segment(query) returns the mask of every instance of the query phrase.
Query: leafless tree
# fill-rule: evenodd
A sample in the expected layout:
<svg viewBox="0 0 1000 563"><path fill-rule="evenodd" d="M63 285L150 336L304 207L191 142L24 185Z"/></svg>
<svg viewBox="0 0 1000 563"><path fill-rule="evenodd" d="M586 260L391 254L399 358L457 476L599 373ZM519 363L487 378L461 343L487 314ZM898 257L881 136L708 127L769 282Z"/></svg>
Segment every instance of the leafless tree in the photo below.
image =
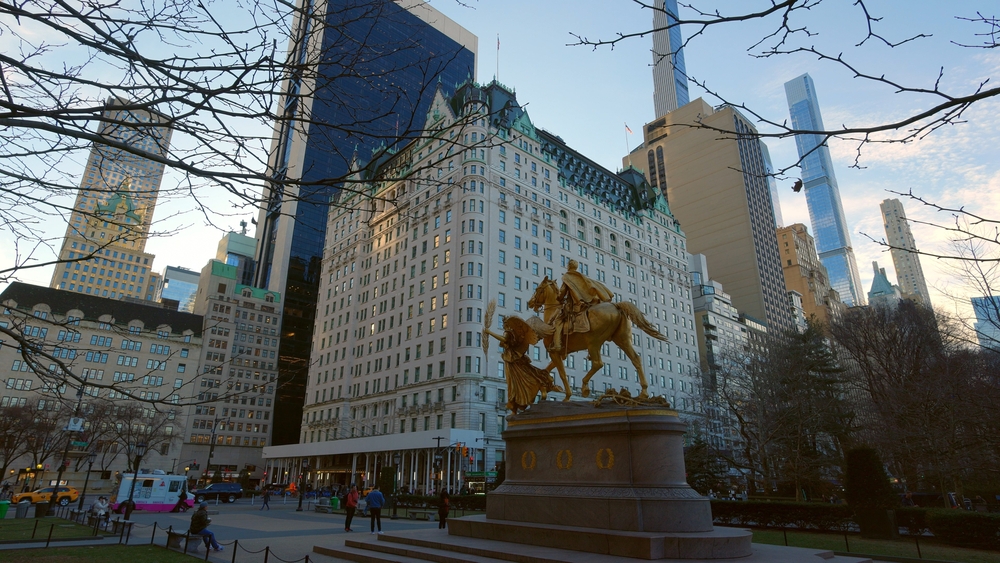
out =
<svg viewBox="0 0 1000 563"><path fill-rule="evenodd" d="M685 39L677 49L696 45L709 34L737 26L750 26L761 31L746 46L746 53L753 58L805 57L839 68L861 82L876 85L907 99L910 107L918 108L901 117L882 122L845 124L823 130L804 130L793 127L784 116L770 116L760 109L735 101L739 93L718 91L692 74L687 78L720 103L734 106L757 122L762 137L785 138L803 134L818 136L821 145L833 138L851 141L857 145L856 167L866 143L907 143L924 137L945 126L962 124L966 112L977 103L1000 95L1000 87L990 84L990 76L984 76L978 84L970 88L949 85L946 68L936 69L936 76L926 83L908 83L895 77L891 69L873 67L872 61L893 50L902 50L917 42L956 45L976 49L992 49L998 46L997 18L983 14L991 6L984 1L955 5L955 17L968 25L968 40L952 42L929 31L917 29L895 37L884 31L886 20L899 16L903 6L870 6L867 0L856 0L850 3L836 3L829 0L756 0L734 4L708 0L677 1L680 13L669 15L666 26L621 31L598 39L575 34L571 45L610 49L625 41L644 40L656 32L679 28ZM852 17L857 27L836 30L834 42L821 41L820 31L831 10ZM636 8L650 12L663 11L658 1L632 0ZM798 166L798 162L777 169L776 174L781 175ZM654 54L654 58L674 56L675 52ZM720 129L719 134L732 134Z"/></svg>
<svg viewBox="0 0 1000 563"><path fill-rule="evenodd" d="M983 438L1000 432L984 398L996 399L996 390L989 387L996 381L995 364L988 356L967 348L963 336L948 319L912 301L904 300L896 307L877 306L851 309L843 319L830 328L846 367L852 401L859 415L861 440L879 449L895 475L905 479L909 487L928 486L961 491L963 479L994 472L996 464L996 440Z"/></svg>
<svg viewBox="0 0 1000 563"><path fill-rule="evenodd" d="M746 354L738 361L727 361L726 373L720 376L719 393L722 402L734 416L743 447L726 460L746 475L751 491L781 488L801 500L805 491L809 496L826 493L842 458L842 444L849 440L853 427L853 415L845 403L840 371L819 328L811 325L805 334L791 333L772 340L768 349L761 354Z"/></svg>
<svg viewBox="0 0 1000 563"><path fill-rule="evenodd" d="M28 442L27 437L31 432L33 422L30 410L25 406L16 406L0 409L0 475L6 476L8 469L14 466L15 462L25 453Z"/></svg>

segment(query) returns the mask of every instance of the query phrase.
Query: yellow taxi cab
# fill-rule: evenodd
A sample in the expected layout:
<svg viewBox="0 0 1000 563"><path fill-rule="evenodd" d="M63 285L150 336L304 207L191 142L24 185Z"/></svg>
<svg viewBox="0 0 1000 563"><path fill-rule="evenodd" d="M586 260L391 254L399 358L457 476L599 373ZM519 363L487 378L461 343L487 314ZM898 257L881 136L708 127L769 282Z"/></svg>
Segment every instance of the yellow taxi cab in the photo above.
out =
<svg viewBox="0 0 1000 563"><path fill-rule="evenodd" d="M13 503L17 503L26 500L32 503L43 502L50 502L52 495L56 487L45 487L34 491L15 494L12 499ZM59 505L66 506L70 503L78 500L80 493L77 489L73 487L62 486L58 488Z"/></svg>

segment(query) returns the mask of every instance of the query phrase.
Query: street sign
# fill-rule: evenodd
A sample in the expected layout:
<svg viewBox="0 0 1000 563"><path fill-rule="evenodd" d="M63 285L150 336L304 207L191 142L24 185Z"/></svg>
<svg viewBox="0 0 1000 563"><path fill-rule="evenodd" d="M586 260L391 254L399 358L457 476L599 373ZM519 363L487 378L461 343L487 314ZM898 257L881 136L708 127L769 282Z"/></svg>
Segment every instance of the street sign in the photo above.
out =
<svg viewBox="0 0 1000 563"><path fill-rule="evenodd" d="M81 447L86 448L89 444L90 443L83 441L71 441L71 445L74 447Z"/></svg>
<svg viewBox="0 0 1000 563"><path fill-rule="evenodd" d="M490 477L494 478L498 475L496 471L468 471L465 473L466 477Z"/></svg>

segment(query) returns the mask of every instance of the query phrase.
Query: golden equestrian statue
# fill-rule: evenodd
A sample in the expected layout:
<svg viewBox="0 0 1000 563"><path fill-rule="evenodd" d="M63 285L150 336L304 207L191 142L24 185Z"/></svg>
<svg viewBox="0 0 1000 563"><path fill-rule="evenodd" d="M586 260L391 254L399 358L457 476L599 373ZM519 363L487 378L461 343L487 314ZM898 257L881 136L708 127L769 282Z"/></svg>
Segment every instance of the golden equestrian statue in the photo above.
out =
<svg viewBox="0 0 1000 563"><path fill-rule="evenodd" d="M590 395L589 382L593 375L602 368L601 347L605 342L612 341L623 351L633 364L640 378L641 390L638 399L648 398L648 383L639 354L633 349L631 333L632 322L647 335L662 341L669 341L644 316L636 306L628 302L610 303L612 293L602 284L585 276L577 271L577 262L571 259L561 288L546 276L538 286L533 296L528 302L528 307L536 311L543 310L544 324L556 327L552 336L544 335L543 341L551 360L544 372L557 368L566 394L565 401L570 401L571 391L563 360L571 353L586 350L592 363L591 367L583 379L581 393L584 398Z"/></svg>

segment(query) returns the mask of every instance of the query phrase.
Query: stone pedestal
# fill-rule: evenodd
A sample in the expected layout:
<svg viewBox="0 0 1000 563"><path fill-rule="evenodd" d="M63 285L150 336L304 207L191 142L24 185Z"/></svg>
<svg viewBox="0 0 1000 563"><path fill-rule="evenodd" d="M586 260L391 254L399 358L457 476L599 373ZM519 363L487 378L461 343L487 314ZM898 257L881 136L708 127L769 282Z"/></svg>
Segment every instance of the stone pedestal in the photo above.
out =
<svg viewBox="0 0 1000 563"><path fill-rule="evenodd" d="M536 545L551 545L552 526L579 528L583 538L609 534L617 545L631 538L653 546L682 537L688 545L700 544L700 548L686 550L698 558L742 557L750 554L750 532L713 529L710 502L686 484L683 456L683 434L686 428L673 410L657 407L594 406L590 403L542 402L509 419L509 429L503 434L506 445L506 481L487 496L487 517L473 526L454 526L454 534L496 535L501 527L508 529L516 522L519 536ZM636 557L654 559L668 556L659 548L626 549L620 551ZM594 552L583 543L569 539L562 548ZM526 524L538 524L539 540L532 541ZM497 530L485 530L493 521ZM567 539L576 534L564 533Z"/></svg>

